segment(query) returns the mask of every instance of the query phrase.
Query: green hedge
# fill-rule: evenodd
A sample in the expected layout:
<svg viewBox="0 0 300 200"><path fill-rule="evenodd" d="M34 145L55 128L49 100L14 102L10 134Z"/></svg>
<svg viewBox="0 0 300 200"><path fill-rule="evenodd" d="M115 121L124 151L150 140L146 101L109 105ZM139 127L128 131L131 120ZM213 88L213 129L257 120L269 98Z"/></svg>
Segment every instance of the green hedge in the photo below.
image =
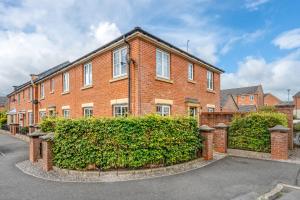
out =
<svg viewBox="0 0 300 200"><path fill-rule="evenodd" d="M248 150L252 151L265 152L270 152L270 134L268 128L274 127L276 125L280 125L287 126L287 118L285 114L274 112L258 112L254 113L250 113L244 117L237 117L233 120L229 129L228 136L228 144L229 148Z"/></svg>
<svg viewBox="0 0 300 200"><path fill-rule="evenodd" d="M57 121L61 119L60 118L50 117L45 117L40 124L40 127L42 131L47 133L50 132L55 132L55 129Z"/></svg>
<svg viewBox="0 0 300 200"><path fill-rule="evenodd" d="M7 115L5 111L1 112L0 113L0 130L2 127L3 126L7 123Z"/></svg>
<svg viewBox="0 0 300 200"><path fill-rule="evenodd" d="M196 153L201 147L201 139L198 133L196 119L185 117L164 117L152 115L143 117L113 118L88 118L72 120L60 120L56 121L55 136L55 141L53 147L54 164L59 167L70 169L84 169L90 164L96 164L97 167L102 169L131 168L142 168L152 166L166 166L191 160L196 158Z"/></svg>

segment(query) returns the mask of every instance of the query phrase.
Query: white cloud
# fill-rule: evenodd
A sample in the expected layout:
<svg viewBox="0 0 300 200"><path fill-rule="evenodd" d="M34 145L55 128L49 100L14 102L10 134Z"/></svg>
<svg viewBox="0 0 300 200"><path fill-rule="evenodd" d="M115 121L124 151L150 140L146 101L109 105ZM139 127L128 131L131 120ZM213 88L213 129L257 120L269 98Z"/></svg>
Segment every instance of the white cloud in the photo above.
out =
<svg viewBox="0 0 300 200"><path fill-rule="evenodd" d="M297 50L284 57L274 61L268 62L263 58L259 57L246 57L239 65L237 72L233 73L227 73L222 75L222 88L230 88L262 84L265 92L272 92L283 100L287 100L287 89L291 89L292 94L293 94L300 90L299 86L300 84L299 73L300 75L300 50Z"/></svg>
<svg viewBox="0 0 300 200"><path fill-rule="evenodd" d="M273 44L277 46L281 49L291 49L300 47L300 28L296 28L298 29L294 29L284 32L277 37L273 40Z"/></svg>
<svg viewBox="0 0 300 200"><path fill-rule="evenodd" d="M254 11L252 10L257 10L259 6L263 5L264 4L269 2L271 0L246 0L245 8L246 7L248 9Z"/></svg>
<svg viewBox="0 0 300 200"><path fill-rule="evenodd" d="M105 22L100 22L97 27L93 26L93 25L91 26L92 34L97 40L100 44L104 44L111 41L112 40L116 38L121 35L121 33L119 29L115 23Z"/></svg>

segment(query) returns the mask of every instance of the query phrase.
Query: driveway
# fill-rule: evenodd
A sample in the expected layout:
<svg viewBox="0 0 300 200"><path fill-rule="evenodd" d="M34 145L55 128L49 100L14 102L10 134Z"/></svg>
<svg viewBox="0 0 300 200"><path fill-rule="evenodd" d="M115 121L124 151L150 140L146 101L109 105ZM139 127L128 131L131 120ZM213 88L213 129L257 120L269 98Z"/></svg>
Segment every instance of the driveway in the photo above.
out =
<svg viewBox="0 0 300 200"><path fill-rule="evenodd" d="M64 183L48 181L40 179L24 174L15 167L15 163L28 159L28 145L24 142L6 135L0 134L0 199L3 200L69 200L89 200L93 199L98 200L115 200L119 199L126 200L148 200L159 199L163 200L176 199L180 200L187 199L210 199L214 200L239 199L255 199L260 195L268 191L278 183L295 184L297 173L300 168L300 165L233 157L227 157L203 168L177 175L165 177L134 181L109 183Z"/></svg>

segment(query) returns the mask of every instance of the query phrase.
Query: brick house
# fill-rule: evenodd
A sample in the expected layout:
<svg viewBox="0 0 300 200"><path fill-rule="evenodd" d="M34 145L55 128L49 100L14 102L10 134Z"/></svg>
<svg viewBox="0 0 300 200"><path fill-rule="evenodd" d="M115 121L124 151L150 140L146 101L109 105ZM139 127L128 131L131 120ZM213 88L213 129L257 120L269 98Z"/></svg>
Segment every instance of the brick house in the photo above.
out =
<svg viewBox="0 0 300 200"><path fill-rule="evenodd" d="M279 104L283 102L277 97L270 93L266 93L265 95L264 93L264 105L267 106L274 106Z"/></svg>
<svg viewBox="0 0 300 200"><path fill-rule="evenodd" d="M255 86L236 88L221 90L221 97L220 101L221 105L221 110L224 112L238 112L236 111L243 112L256 111L258 108L264 105L264 96L263 89L261 85L257 85L259 86Z"/></svg>
<svg viewBox="0 0 300 200"><path fill-rule="evenodd" d="M39 123L42 118L47 115L55 115L70 118L76 118L84 116L123 116L129 114L137 116L152 113L157 113L163 115L195 115L202 111L220 111L220 75L224 71L184 51L137 27L124 35L72 62L65 62L37 75L31 75L31 80L17 87L8 95L9 101L9 123L15 122L25 126Z"/></svg>
<svg viewBox="0 0 300 200"><path fill-rule="evenodd" d="M300 91L296 93L293 97L293 102L294 100L293 104L295 105L294 113L294 116L296 116L298 120L299 118L300 120Z"/></svg>

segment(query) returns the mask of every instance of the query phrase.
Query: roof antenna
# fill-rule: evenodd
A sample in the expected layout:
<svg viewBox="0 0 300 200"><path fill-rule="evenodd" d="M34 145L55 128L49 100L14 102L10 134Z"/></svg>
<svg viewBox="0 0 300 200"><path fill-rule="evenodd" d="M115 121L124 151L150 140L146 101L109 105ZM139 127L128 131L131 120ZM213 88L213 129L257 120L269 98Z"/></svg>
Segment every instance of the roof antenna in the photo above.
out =
<svg viewBox="0 0 300 200"><path fill-rule="evenodd" d="M187 40L186 46L186 50L188 53L189 48L189 44L190 40Z"/></svg>

